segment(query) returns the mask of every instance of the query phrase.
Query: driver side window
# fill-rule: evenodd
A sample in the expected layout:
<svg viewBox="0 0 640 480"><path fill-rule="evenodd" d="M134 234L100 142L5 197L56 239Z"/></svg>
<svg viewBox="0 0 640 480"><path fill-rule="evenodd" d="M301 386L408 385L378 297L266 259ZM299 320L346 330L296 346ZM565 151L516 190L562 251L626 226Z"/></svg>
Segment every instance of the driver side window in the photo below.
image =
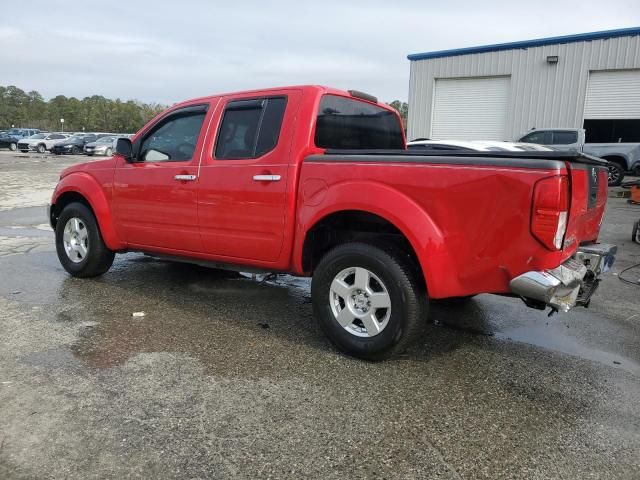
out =
<svg viewBox="0 0 640 480"><path fill-rule="evenodd" d="M192 159L206 113L203 109L203 111L178 113L159 123L150 133L145 136L140 148L139 160L149 162L182 161L187 161Z"/></svg>

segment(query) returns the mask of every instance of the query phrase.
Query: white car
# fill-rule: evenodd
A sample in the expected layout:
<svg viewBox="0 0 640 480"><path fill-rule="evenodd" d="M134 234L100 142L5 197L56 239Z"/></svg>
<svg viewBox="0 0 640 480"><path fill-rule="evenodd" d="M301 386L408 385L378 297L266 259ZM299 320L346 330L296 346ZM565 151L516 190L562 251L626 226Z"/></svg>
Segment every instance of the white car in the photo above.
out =
<svg viewBox="0 0 640 480"><path fill-rule="evenodd" d="M445 151L467 151L465 152L476 151L486 152L493 151L551 151L555 149L549 147L533 144L518 142L520 143L509 142L472 140L468 141L462 140L417 140L406 143L409 150L430 152Z"/></svg>
<svg viewBox="0 0 640 480"><path fill-rule="evenodd" d="M31 151L35 151L39 153L45 153L46 151L51 149L54 144L64 139L69 137L69 135L60 133L39 133L18 141L17 148L24 153Z"/></svg>

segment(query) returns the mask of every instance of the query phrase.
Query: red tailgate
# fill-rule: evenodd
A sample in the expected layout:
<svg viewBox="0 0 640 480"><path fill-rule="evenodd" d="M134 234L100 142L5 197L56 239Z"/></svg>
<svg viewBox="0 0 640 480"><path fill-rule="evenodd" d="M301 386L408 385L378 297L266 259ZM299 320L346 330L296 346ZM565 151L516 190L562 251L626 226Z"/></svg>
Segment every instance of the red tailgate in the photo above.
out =
<svg viewBox="0 0 640 480"><path fill-rule="evenodd" d="M573 252L578 245L587 242L595 242L598 237L606 204L608 175L606 166L596 164L572 162L567 162L567 167L570 173L570 190L571 194L569 218L564 244L564 250Z"/></svg>

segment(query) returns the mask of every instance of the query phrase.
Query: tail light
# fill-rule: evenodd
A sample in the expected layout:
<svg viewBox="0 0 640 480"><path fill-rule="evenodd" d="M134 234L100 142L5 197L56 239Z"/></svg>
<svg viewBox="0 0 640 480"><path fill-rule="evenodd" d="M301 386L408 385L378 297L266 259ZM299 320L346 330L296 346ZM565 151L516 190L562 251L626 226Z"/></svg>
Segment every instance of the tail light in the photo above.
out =
<svg viewBox="0 0 640 480"><path fill-rule="evenodd" d="M534 190L533 207L531 222L531 232L548 250L561 250L567 225L569 205L569 191L568 178L564 176L557 176L537 181Z"/></svg>

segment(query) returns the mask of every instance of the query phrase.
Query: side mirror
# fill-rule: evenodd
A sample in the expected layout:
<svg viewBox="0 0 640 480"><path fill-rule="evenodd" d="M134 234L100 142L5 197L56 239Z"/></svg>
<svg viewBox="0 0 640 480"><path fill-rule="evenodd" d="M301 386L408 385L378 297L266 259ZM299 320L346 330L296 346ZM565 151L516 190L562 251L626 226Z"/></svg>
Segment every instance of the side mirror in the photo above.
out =
<svg viewBox="0 0 640 480"><path fill-rule="evenodd" d="M132 143L130 139L126 138L118 138L116 145L116 153L124 158L127 162L131 162L133 160L132 155Z"/></svg>

